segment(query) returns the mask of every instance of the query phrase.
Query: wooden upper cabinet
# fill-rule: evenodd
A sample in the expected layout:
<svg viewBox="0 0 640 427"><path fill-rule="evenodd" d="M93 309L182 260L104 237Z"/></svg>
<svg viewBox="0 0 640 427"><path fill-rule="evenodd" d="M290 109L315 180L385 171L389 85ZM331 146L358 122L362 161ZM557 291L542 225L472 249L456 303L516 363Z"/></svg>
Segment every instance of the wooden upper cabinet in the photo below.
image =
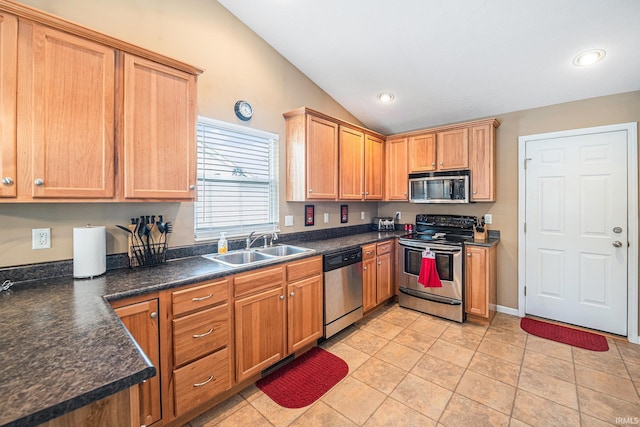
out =
<svg viewBox="0 0 640 427"><path fill-rule="evenodd" d="M286 124L286 159L287 167L286 200L291 201L322 200L338 200L338 124L330 120L311 114L307 114L305 109L300 109L285 114Z"/></svg>
<svg viewBox="0 0 640 427"><path fill-rule="evenodd" d="M408 164L408 172L412 173L433 171L436 170L436 135L433 133L424 134L411 136L408 141L408 151L410 153Z"/></svg>
<svg viewBox="0 0 640 427"><path fill-rule="evenodd" d="M196 180L195 128L196 114L196 79L194 75L129 54L124 54L124 117L123 121L124 147L124 198L171 199L194 199Z"/></svg>
<svg viewBox="0 0 640 427"><path fill-rule="evenodd" d="M384 200L393 201L408 201L408 138L398 138L396 139L388 139L385 144L386 159L385 178L385 193Z"/></svg>
<svg viewBox="0 0 640 427"><path fill-rule="evenodd" d="M14 16L0 11L0 136L0 197L16 197L17 191L16 108L17 80L17 57L18 19Z"/></svg>
<svg viewBox="0 0 640 427"><path fill-rule="evenodd" d="M115 54L113 48L35 23L21 20L19 29L18 84L18 146L22 147L24 157L19 159L20 169L19 184L24 194L36 198L110 198L114 196L114 103L115 93L114 62Z"/></svg>
<svg viewBox="0 0 640 427"><path fill-rule="evenodd" d="M495 129L494 124L485 124L471 127L471 131L469 145L469 166L471 173L471 200L478 202L488 202L496 200L495 189Z"/></svg>
<svg viewBox="0 0 640 427"><path fill-rule="evenodd" d="M437 166L438 170L451 170L466 169L469 167L468 148L468 128L463 128L454 130L439 132L437 134Z"/></svg>
<svg viewBox="0 0 640 427"><path fill-rule="evenodd" d="M365 136L363 132L344 126L339 126L339 198L342 200L361 200L365 197L364 190L364 168L365 164L364 160L365 150Z"/></svg>
<svg viewBox="0 0 640 427"><path fill-rule="evenodd" d="M364 184L365 200L382 200L384 189L384 140L367 134L365 135L364 176Z"/></svg>

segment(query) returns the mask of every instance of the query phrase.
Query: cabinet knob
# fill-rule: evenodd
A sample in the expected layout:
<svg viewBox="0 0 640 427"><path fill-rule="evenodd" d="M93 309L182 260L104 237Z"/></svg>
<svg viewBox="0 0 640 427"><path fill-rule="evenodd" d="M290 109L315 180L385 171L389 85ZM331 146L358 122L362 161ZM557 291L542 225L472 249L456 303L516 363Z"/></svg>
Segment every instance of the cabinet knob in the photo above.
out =
<svg viewBox="0 0 640 427"><path fill-rule="evenodd" d="M366 267L362 267L364 268L362 269L366 271L368 267L364 266Z"/></svg>
<svg viewBox="0 0 640 427"><path fill-rule="evenodd" d="M473 190L472 194L476 194L478 192L474 191Z"/></svg>
<svg viewBox="0 0 640 427"><path fill-rule="evenodd" d="M153 319L157 318L157 311L156 313L155 311L151 313L150 316Z"/></svg>
<svg viewBox="0 0 640 427"><path fill-rule="evenodd" d="M436 163L434 162L430 165L435 166L436 166ZM441 164L442 164L442 163L441 162Z"/></svg>
<svg viewBox="0 0 640 427"><path fill-rule="evenodd" d="M308 192L311 193L314 191L311 189L309 189Z"/></svg>
<svg viewBox="0 0 640 427"><path fill-rule="evenodd" d="M403 195L406 196L409 194L406 192L404 192Z"/></svg>
<svg viewBox="0 0 640 427"><path fill-rule="evenodd" d="M195 184L194 186L193 184L189 186L189 190L195 190Z"/></svg>
<svg viewBox="0 0 640 427"><path fill-rule="evenodd" d="M278 298L281 300L284 300L284 295L282 295Z"/></svg>
<svg viewBox="0 0 640 427"><path fill-rule="evenodd" d="M34 184L37 186L42 186L44 183L45 182L41 179L39 178L34 180Z"/></svg>
<svg viewBox="0 0 640 427"><path fill-rule="evenodd" d="M290 291L290 296L293 297L295 296L293 295L295 295L293 291L291 293Z"/></svg>
<svg viewBox="0 0 640 427"><path fill-rule="evenodd" d="M365 195L369 195L369 194L368 190L366 193L365 191Z"/></svg>
<svg viewBox="0 0 640 427"><path fill-rule="evenodd" d="M378 263L378 265L381 265L382 264L380 260Z"/></svg>
<svg viewBox="0 0 640 427"><path fill-rule="evenodd" d="M466 255L467 257L471 257L471 253L467 253Z"/></svg>
<svg viewBox="0 0 640 427"><path fill-rule="evenodd" d="M13 180L11 177L5 177L2 179L2 183L5 185L12 185L14 181Z"/></svg>
<svg viewBox="0 0 640 427"><path fill-rule="evenodd" d="M442 162L440 162L441 167L443 165L445 164Z"/></svg>

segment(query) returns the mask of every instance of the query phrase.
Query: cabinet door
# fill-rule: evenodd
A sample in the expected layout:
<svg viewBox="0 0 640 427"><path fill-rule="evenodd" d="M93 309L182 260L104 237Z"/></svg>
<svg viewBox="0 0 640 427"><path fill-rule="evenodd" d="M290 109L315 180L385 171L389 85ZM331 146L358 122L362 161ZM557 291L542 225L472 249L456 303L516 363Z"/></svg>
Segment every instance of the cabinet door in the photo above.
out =
<svg viewBox="0 0 640 427"><path fill-rule="evenodd" d="M384 160L384 141L380 139L366 134L365 139L364 188L366 200L383 200L383 195Z"/></svg>
<svg viewBox="0 0 640 427"><path fill-rule="evenodd" d="M407 153L408 139L406 138L397 139L387 140L385 148L386 156L385 195L385 200L392 201L408 201L408 157Z"/></svg>
<svg viewBox="0 0 640 427"><path fill-rule="evenodd" d="M313 343L322 336L323 330L323 289L322 276L321 275L294 282L287 285L288 295L288 316L287 320L288 324L288 353L292 353L308 345Z"/></svg>
<svg viewBox="0 0 640 427"><path fill-rule="evenodd" d="M436 170L436 136L432 132L431 134L417 135L409 138L408 144L409 162L408 160L409 173L432 171Z"/></svg>
<svg viewBox="0 0 640 427"><path fill-rule="evenodd" d="M310 200L336 200L338 196L338 124L308 114L307 119L306 150L307 154L305 161L306 163L307 197Z"/></svg>
<svg viewBox="0 0 640 427"><path fill-rule="evenodd" d="M467 313L483 317L488 317L489 301L487 277L488 277L488 248L469 246L465 248L466 257L465 272L465 310Z"/></svg>
<svg viewBox="0 0 640 427"><path fill-rule="evenodd" d="M140 384L140 425L149 425L161 419L160 379L159 348L158 305L158 299L146 301L118 308L115 311L138 344L156 368L157 375Z"/></svg>
<svg viewBox="0 0 640 427"><path fill-rule="evenodd" d="M494 189L495 175L495 145L494 128L492 124L476 126L471 128L471 132L469 144L469 165L472 177L471 182L471 201L495 201L495 193Z"/></svg>
<svg viewBox="0 0 640 427"><path fill-rule="evenodd" d="M0 60L0 182L0 197L16 197L17 191L16 127L17 66L17 41L18 31L17 18L12 15L0 12Z"/></svg>
<svg viewBox="0 0 640 427"><path fill-rule="evenodd" d="M276 288L256 295L236 300L235 309L236 374L238 383L239 382L259 372L275 363L284 357L286 331L284 299L283 288Z"/></svg>
<svg viewBox="0 0 640 427"><path fill-rule="evenodd" d="M363 257L362 264L363 302L363 311L367 311L375 306L377 301L376 294L377 296L376 273L376 244L371 244L362 247Z"/></svg>
<svg viewBox="0 0 640 427"><path fill-rule="evenodd" d="M376 273L377 297L377 304L390 298L393 294L392 267L392 260L391 253L388 252L377 257Z"/></svg>
<svg viewBox="0 0 640 427"><path fill-rule="evenodd" d="M196 85L195 76L151 61L127 54L124 61L124 198L143 198L177 200L195 199L196 169L195 115Z"/></svg>
<svg viewBox="0 0 640 427"><path fill-rule="evenodd" d="M364 146L365 144L364 133L344 126L339 126L339 191L341 200L362 200L364 197L364 185L363 181L364 171Z"/></svg>
<svg viewBox="0 0 640 427"><path fill-rule="evenodd" d="M20 120L24 122L18 129L18 145L26 148L27 152L20 178L25 192L36 198L110 198L114 196L114 119L115 79L114 50L103 45L37 24L25 22L20 24L20 34L18 107Z"/></svg>
<svg viewBox="0 0 640 427"><path fill-rule="evenodd" d="M468 128L454 130L437 133L437 166L438 170L449 170L466 169L469 167L468 152Z"/></svg>

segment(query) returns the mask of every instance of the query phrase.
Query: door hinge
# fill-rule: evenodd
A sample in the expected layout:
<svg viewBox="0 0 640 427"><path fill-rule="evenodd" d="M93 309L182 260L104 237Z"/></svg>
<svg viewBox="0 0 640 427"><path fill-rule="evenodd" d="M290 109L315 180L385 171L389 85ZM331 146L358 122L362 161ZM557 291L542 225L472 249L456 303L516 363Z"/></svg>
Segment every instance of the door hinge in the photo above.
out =
<svg viewBox="0 0 640 427"><path fill-rule="evenodd" d="M524 226L524 231L526 234L527 230L527 224L525 221Z"/></svg>
<svg viewBox="0 0 640 427"><path fill-rule="evenodd" d="M524 290L524 296L526 296L527 292L527 288L525 285Z"/></svg>

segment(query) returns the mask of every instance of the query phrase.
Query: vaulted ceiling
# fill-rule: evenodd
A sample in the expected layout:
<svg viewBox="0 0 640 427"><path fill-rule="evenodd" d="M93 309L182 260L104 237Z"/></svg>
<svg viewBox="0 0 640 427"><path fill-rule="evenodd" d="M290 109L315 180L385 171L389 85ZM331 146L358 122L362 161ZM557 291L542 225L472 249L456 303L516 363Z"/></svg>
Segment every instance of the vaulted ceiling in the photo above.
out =
<svg viewBox="0 0 640 427"><path fill-rule="evenodd" d="M387 134L497 115L502 113L640 89L640 1L635 0L253 0L217 0L369 128ZM576 67L571 62L577 54L590 49L602 49L607 53L603 60L591 67ZM391 92L396 98L387 104L378 101L376 96L383 92Z"/></svg>

